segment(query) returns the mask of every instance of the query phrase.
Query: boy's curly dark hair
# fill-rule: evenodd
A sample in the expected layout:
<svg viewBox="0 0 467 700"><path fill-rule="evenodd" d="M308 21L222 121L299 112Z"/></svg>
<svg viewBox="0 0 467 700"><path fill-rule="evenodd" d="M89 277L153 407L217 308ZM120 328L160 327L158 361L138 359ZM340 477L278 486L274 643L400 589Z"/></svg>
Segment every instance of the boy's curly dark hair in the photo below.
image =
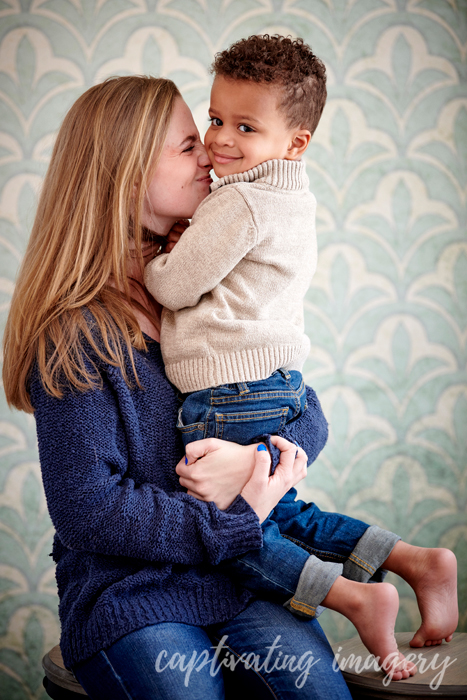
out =
<svg viewBox="0 0 467 700"><path fill-rule="evenodd" d="M310 47L300 38L294 39L277 35L271 36L266 34L251 36L236 42L228 49L216 54L215 59L211 67L211 73L230 79L276 84L282 88L282 97L278 107L286 114L288 128L306 128L313 134L317 126L325 104L327 94L326 87L326 69L321 60L314 55Z"/></svg>

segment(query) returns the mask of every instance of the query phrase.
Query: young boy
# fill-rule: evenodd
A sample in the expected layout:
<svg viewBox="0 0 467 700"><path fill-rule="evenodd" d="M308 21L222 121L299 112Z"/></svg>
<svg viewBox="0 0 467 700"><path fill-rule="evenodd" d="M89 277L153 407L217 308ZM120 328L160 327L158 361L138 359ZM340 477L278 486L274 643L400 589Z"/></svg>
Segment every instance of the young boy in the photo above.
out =
<svg viewBox="0 0 467 700"><path fill-rule="evenodd" d="M205 146L219 180L211 186L211 194L199 205L191 224L170 254L157 257L146 267L145 285L163 306L161 341L167 376L185 396L178 423L186 446L191 441L213 436L247 445L275 433L307 411L307 394L300 371L310 348L304 332L303 299L316 266L315 199L310 192L302 158L320 118L326 100L325 67L302 40L264 35L242 40L216 56L209 114L211 123L205 137ZM394 680L412 676L417 669L398 652L393 631L399 603L396 588L382 581L387 569L399 574L415 589L422 616L422 625L412 641L414 647L450 641L457 624L456 564L454 555L447 550L417 548L402 542L397 535L337 514L320 512L313 504L295 511L286 495L263 525L263 547L227 564L251 590L282 596L290 610L313 617L321 605L341 612L354 623L364 643ZM288 519L288 537L281 537L280 526ZM374 586L362 586L370 580L381 582Z"/></svg>

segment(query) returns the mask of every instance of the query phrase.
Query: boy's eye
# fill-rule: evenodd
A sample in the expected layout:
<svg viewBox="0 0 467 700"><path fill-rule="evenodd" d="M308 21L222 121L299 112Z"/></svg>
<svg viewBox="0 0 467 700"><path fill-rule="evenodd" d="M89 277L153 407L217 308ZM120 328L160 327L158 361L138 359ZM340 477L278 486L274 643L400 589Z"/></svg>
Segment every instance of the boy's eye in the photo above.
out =
<svg viewBox="0 0 467 700"><path fill-rule="evenodd" d="M219 127L222 126L222 121L218 118L214 117L210 117L209 116L208 121L210 121L212 125Z"/></svg>
<svg viewBox="0 0 467 700"><path fill-rule="evenodd" d="M243 124L242 123L239 127L239 130L244 132L245 133L252 132L253 130L252 128L247 125Z"/></svg>

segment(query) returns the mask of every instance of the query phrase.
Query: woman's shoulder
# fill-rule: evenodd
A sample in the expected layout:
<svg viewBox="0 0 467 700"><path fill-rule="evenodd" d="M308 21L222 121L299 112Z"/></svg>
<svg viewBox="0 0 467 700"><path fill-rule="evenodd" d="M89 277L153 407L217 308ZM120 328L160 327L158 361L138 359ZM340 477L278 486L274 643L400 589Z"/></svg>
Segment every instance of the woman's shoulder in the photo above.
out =
<svg viewBox="0 0 467 700"><path fill-rule="evenodd" d="M63 367L56 375L57 396L53 395L46 387L41 374L40 365L37 359L33 362L29 380L29 390L34 410L55 398L68 400L89 405L98 392L102 393L107 389L121 393L143 390L150 385L154 389L161 389L169 384L166 376L159 343L143 333L146 347L140 349L133 347L129 348L123 338L117 355L119 363L112 359L108 354L109 340L103 336L91 313L86 312L87 328L80 340L80 354L75 358L75 367L79 368L78 383L76 377L70 378Z"/></svg>

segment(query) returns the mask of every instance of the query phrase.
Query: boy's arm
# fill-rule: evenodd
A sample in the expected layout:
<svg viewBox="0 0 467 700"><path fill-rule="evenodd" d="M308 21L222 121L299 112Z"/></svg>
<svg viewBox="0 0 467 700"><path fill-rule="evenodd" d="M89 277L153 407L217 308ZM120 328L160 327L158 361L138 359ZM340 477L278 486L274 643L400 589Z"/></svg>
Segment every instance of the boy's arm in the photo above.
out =
<svg viewBox="0 0 467 700"><path fill-rule="evenodd" d="M165 307L173 311L196 305L202 295L208 293L220 283L257 242L257 229L249 208L241 195L234 189L220 191L201 204L193 218L192 225L188 227L170 254L159 255L147 265L145 272L145 284L152 295Z"/></svg>

